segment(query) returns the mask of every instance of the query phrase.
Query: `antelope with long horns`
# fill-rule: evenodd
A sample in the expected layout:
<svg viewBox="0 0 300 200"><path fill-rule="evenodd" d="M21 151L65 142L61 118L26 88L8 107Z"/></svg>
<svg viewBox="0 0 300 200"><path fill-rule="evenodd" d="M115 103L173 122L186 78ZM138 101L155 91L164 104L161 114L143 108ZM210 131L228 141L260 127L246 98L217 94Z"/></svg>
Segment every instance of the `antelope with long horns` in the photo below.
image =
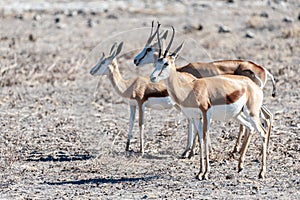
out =
<svg viewBox="0 0 300 200"><path fill-rule="evenodd" d="M196 80L192 82L186 83L179 79L175 64L176 58L183 47L183 43L171 54L168 53L174 37L175 31L173 27L172 37L164 53L160 49L154 70L150 76L150 80L155 83L164 80L169 94L174 101L180 106L182 111L193 121L198 130L198 134L200 149L200 170L197 176L198 179L207 179L210 171L208 141L210 124L211 120L219 120L226 121L230 119L234 119L247 128L249 132L247 138L243 142L243 146L238 167L239 171L243 169L244 158L252 135L254 131L258 132L261 136L262 140L262 158L261 169L259 175L260 178L264 178L266 170L267 136L267 133L261 124L259 115L263 100L263 94L262 89L247 77L243 76L229 75L221 75L212 77L208 77ZM159 35L157 33L158 43L161 48ZM205 162L204 159L204 151L205 153Z"/></svg>
<svg viewBox="0 0 300 200"><path fill-rule="evenodd" d="M90 70L90 74L94 76L99 75L107 75L111 83L118 95L128 100L129 100L130 112L130 119L128 135L126 146L126 151L129 151L130 141L132 136L132 132L133 128L136 110L138 106L139 118L140 146L140 152L142 156L144 153L144 115L145 107L156 109L168 109L172 108L175 104L171 99L168 94L166 87L163 83L152 83L148 77L140 76L132 79L124 80L119 70L118 64L116 58L122 50L123 42L121 42L117 47L116 43L111 47L110 55L105 57L104 53L95 66ZM195 79L192 75L186 74L185 76L181 75L181 79L188 82L189 79L191 81Z"/></svg>
<svg viewBox="0 0 300 200"><path fill-rule="evenodd" d="M273 86L272 96L274 97L276 93L276 87L274 78L272 74L265 68L250 61L242 60L220 60L207 63L203 62L194 62L178 68L176 70L179 72L185 72L189 73L193 75L197 78L201 78L227 74L236 75L247 76L258 85L262 88L264 88L268 77L271 79ZM147 41L145 46L142 50L134 59L134 63L138 66L142 66L148 64L155 63L155 61L159 52L159 47L158 42L153 42L156 34L157 30L153 33L153 20L152 23L152 27L150 35ZM268 132L268 141L269 141L271 130L271 126L273 119L273 114L269 111L265 105L262 105L261 112L261 117ZM233 153L237 152L238 146L245 131L245 128L240 124L240 129L238 137L234 147ZM184 157L189 157L194 154L192 148L190 153L185 155ZM163 39L166 39L166 33ZM189 144L190 147L195 145Z"/></svg>

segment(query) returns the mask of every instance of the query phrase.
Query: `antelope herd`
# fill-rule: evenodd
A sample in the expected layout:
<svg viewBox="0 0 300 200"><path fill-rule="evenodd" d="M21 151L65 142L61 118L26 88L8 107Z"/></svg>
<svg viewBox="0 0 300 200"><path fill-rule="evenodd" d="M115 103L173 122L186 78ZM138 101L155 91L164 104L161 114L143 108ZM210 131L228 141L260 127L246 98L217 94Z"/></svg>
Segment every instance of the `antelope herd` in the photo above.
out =
<svg viewBox="0 0 300 200"><path fill-rule="evenodd" d="M261 169L259 174L259 178L264 178L266 171L266 159L267 149L270 138L273 116L272 114L263 103L263 89L267 81L268 76L271 79L273 86L272 96L274 97L276 93L275 81L271 73L265 68L250 61L238 60L223 60L206 63L200 62L189 63L187 66L176 67L175 63L178 56L184 45L183 43L173 51L170 51L175 34L175 30L172 26L172 36L165 49L163 45L167 38L168 32L160 33L160 24L157 25L156 31L153 31L154 27L154 23L152 22L151 32L144 48L134 59L135 66L142 66L146 64L153 64L155 68L150 76L140 76L131 79L125 80L120 73L117 61L117 57L122 50L123 42L113 44L108 56L103 55L89 73L93 75L107 75L111 83L117 94L129 101L130 115L128 136L126 146L126 152L129 151L130 142L132 135L136 110L138 107L139 117L140 147L141 156L144 154L144 112L146 107L156 109L169 109L174 107L183 112L188 121L188 139L186 148L182 155L183 158L191 158L194 154L197 135L198 136L200 153L200 170L197 176L198 179L207 179L210 171L209 158L209 151L210 139L209 132L211 120L227 121L234 118L240 125L240 131L233 152L236 152L242 137L244 135L243 143L240 151L240 156L237 170L242 171L247 150L253 133L256 132L262 137L262 152Z"/></svg>

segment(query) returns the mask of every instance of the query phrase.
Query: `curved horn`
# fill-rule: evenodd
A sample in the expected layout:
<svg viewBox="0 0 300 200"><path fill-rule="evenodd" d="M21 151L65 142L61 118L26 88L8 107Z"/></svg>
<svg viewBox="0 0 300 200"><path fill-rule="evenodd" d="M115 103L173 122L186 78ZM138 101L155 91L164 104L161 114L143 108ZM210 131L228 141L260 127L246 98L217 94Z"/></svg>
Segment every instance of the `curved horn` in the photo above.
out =
<svg viewBox="0 0 300 200"><path fill-rule="evenodd" d="M148 39L147 44L151 43L151 42L153 39L155 34L152 35L154 26L154 21L153 19L152 23L150 35Z"/></svg>
<svg viewBox="0 0 300 200"><path fill-rule="evenodd" d="M109 54L111 55L117 44L117 42L115 42L112 46Z"/></svg>
<svg viewBox="0 0 300 200"><path fill-rule="evenodd" d="M159 35L159 29L161 24L158 22L156 35L157 35L158 42L159 48L159 53L158 58L162 57L161 56L162 51L161 47L161 43Z"/></svg>
<svg viewBox="0 0 300 200"><path fill-rule="evenodd" d="M175 32L175 30L173 26L172 27L172 36L168 45L164 53L163 57L167 57L166 56L172 44L174 38Z"/></svg>

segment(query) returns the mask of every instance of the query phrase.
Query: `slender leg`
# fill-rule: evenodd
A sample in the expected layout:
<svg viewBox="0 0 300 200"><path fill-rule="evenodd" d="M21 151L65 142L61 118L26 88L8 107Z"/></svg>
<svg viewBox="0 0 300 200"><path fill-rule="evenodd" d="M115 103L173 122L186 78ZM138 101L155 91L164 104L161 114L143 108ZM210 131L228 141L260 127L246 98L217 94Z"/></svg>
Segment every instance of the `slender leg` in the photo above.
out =
<svg viewBox="0 0 300 200"><path fill-rule="evenodd" d="M234 147L232 154L236 153L238 150L237 150L239 145L241 142L242 135L244 135L245 129L245 127L244 126L240 124L239 134Z"/></svg>
<svg viewBox="0 0 300 200"><path fill-rule="evenodd" d="M197 127L199 141L200 151L200 170L196 178L200 180L202 179L203 174L205 165L204 164L204 151L203 153L204 147L203 135L202 126L202 122L198 119L194 119L194 123L195 127Z"/></svg>
<svg viewBox="0 0 300 200"><path fill-rule="evenodd" d="M244 137L242 148L240 153L241 153L238 165L238 172L242 171L243 169L244 162L245 158L245 155L247 151L248 147L250 143L253 132L253 128L252 126L243 115L238 115L237 118L238 121L242 124L247 127L248 131L247 130L248 134Z"/></svg>
<svg viewBox="0 0 300 200"><path fill-rule="evenodd" d="M258 116L252 116L254 117L250 117L250 121L253 125L253 126L257 132L261 135L262 139L262 157L261 166L261 170L259 174L259 178L263 178L262 179L265 177L266 169L266 162L267 150L268 136L269 138L268 133L261 124L260 120Z"/></svg>
<svg viewBox="0 0 300 200"><path fill-rule="evenodd" d="M194 138L193 133L193 123L191 119L188 119L188 139L186 148L183 154L182 153L182 158L186 158L190 157L190 151L192 150L193 142L194 142L193 139Z"/></svg>
<svg viewBox="0 0 300 200"><path fill-rule="evenodd" d="M198 130L196 126L194 129L195 133L193 135L193 141L192 150L191 148L190 153L188 157L189 159L193 157L195 154L196 149L195 151L198 135L198 131L196 130ZM194 123L193 126L195 126Z"/></svg>
<svg viewBox="0 0 300 200"><path fill-rule="evenodd" d="M209 131L208 133L210 120L209 118L210 118L208 113L205 113L203 116L203 130L204 142L205 148L206 164L205 173L203 175L202 179L204 180L208 180L208 175L210 171L209 158L209 142L210 144L209 137Z"/></svg>
<svg viewBox="0 0 300 200"><path fill-rule="evenodd" d="M265 105L262 105L261 107L261 111L265 118L266 124L267 122L267 135L268 133L267 140L267 149L269 145L271 132L273 119L273 114L269 111Z"/></svg>
<svg viewBox="0 0 300 200"><path fill-rule="evenodd" d="M262 149L262 165L261 170L259 174L259 178L260 178L264 179L266 171L266 162L267 146L267 138L266 136L262 136L263 143L262 146L263 144Z"/></svg>
<svg viewBox="0 0 300 200"><path fill-rule="evenodd" d="M144 114L145 106L144 104L140 105L139 103L139 123L140 139L140 151L142 157L144 154Z"/></svg>
<svg viewBox="0 0 300 200"><path fill-rule="evenodd" d="M135 115L136 111L136 106L132 105L130 105L130 118L129 129L127 141L126 146L126 151L129 151L130 141L132 136L132 132L134 124Z"/></svg>
<svg viewBox="0 0 300 200"><path fill-rule="evenodd" d="M242 122L244 119L239 119L247 128L248 125L246 124L250 122L253 128L261 135L262 139L262 159L261 170L259 174L259 178L264 178L266 171L266 158L267 150L268 134L266 130L262 127L261 122L259 116L259 114L255 115L254 116L252 112L252 117L250 114L246 113L247 115L247 119L250 120L245 123ZM246 144L244 149L243 147L243 151L241 157L244 155L247 150L252 134L253 131L250 128L250 132L247 139L247 143ZM239 171L241 170L243 166L239 164ZM241 118L243 118L242 116Z"/></svg>

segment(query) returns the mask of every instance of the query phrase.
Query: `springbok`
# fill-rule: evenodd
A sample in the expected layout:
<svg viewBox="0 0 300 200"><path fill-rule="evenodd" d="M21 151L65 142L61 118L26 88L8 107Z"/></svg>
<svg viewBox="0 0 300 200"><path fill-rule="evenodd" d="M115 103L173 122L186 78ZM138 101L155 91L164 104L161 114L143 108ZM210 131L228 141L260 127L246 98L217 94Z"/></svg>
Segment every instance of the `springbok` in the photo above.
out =
<svg viewBox="0 0 300 200"><path fill-rule="evenodd" d="M135 78L124 80L119 70L118 64L116 58L122 50L123 42L122 42L117 46L116 42L112 47L109 56L105 57L104 52L95 66L90 70L90 74L94 76L99 75L108 75L108 77L117 94L126 99L129 100L130 112L130 119L128 135L126 146L126 151L129 151L130 142L132 135L136 110L138 106L139 116L140 147L141 156L144 154L144 115L145 107L156 109L171 109L175 104L171 99L168 94L166 87L163 83L152 83L149 78L150 77L144 76L146 77L140 76ZM191 75L187 73L185 75L181 74L181 79L187 82L191 81L196 78ZM194 123L189 123L189 128L192 124ZM185 148L189 150L189 147Z"/></svg>
<svg viewBox="0 0 300 200"><path fill-rule="evenodd" d="M203 62L198 62L190 63L184 66L175 69L179 72L186 72L191 74L198 78L210 77L219 75L223 75L227 74L236 75L247 76L258 85L262 88L265 86L268 77L271 79L273 87L272 96L275 97L276 93L276 87L274 78L272 74L265 68L254 63L254 62L243 60L220 60L207 63ZM154 25L152 20L152 25L150 35L144 47L140 53L134 58L134 62L136 66L142 66L148 64L155 63L156 58L159 50L159 45L157 41L153 42L154 38L158 29L153 33L153 29ZM268 141L269 141L271 130L271 124L273 120L273 114L269 111L265 105L262 105L261 109L263 122L268 131ZM236 153L242 137L246 129L240 124L240 129L237 140L232 153ZM193 147L190 151L189 156L187 153L184 157L191 157L194 153ZM163 39L166 39L166 31ZM191 147L195 145L189 144L187 145Z"/></svg>
<svg viewBox="0 0 300 200"><path fill-rule="evenodd" d="M262 162L261 170L259 174L259 178L264 178L266 170L267 136L266 130L262 127L259 115L263 100L263 93L262 89L247 77L232 75L222 75L211 77L202 78L188 83L184 82L178 78L179 72L176 71L175 61L183 46L183 42L172 54L168 54L176 30L172 27L173 30L172 37L163 55L160 48L154 70L150 76L150 80L154 83L164 80L169 94L174 101L180 106L182 111L193 121L198 130L198 134L200 149L200 170L197 176L198 179L207 179L210 171L209 160L209 152L208 145L209 129L211 120L225 120L234 119L247 128L249 132L247 139L243 141L243 146L238 167L239 171L243 170L244 157L254 130L258 132L262 138ZM157 34L159 46L161 47L159 35ZM206 161L204 166L204 151Z"/></svg>

